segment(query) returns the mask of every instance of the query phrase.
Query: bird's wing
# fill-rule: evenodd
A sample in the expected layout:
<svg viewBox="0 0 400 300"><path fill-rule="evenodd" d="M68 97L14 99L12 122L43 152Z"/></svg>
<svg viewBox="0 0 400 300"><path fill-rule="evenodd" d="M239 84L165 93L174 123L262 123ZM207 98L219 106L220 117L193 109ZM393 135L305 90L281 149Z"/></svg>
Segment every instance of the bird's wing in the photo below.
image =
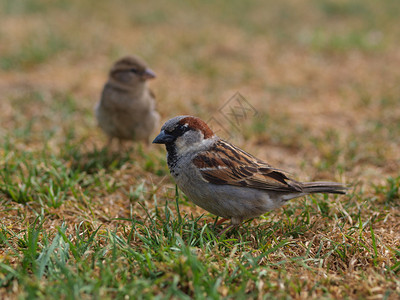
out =
<svg viewBox="0 0 400 300"><path fill-rule="evenodd" d="M301 184L289 178L281 171L272 167L266 163L260 160L248 153L220 139L211 149L201 152L194 157L193 162L196 167L198 167L203 179L210 183L220 185L229 185L245 187L257 189L284 192L302 192Z"/></svg>

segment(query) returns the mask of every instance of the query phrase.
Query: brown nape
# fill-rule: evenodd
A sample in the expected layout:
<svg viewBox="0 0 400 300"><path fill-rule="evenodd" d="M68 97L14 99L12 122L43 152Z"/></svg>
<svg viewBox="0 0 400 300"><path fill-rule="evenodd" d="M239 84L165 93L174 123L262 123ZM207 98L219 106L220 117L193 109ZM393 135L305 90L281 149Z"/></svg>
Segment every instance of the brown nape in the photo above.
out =
<svg viewBox="0 0 400 300"><path fill-rule="evenodd" d="M189 127L194 128L198 128L203 134L206 139L211 137L215 135L214 134L213 132L208 126L205 122L200 119L196 117L189 116L189 117L184 118L178 122L182 125L183 125L187 124Z"/></svg>
<svg viewBox="0 0 400 300"><path fill-rule="evenodd" d="M125 56L118 60L115 64L130 65L135 65L140 66L144 68L146 68L146 64L143 60L138 57L134 56Z"/></svg>
<svg viewBox="0 0 400 300"><path fill-rule="evenodd" d="M134 56L127 56L122 58L115 62L113 67L110 72L124 70L128 70L131 68L135 68L139 70L137 71L144 71L146 68L146 63L139 58Z"/></svg>

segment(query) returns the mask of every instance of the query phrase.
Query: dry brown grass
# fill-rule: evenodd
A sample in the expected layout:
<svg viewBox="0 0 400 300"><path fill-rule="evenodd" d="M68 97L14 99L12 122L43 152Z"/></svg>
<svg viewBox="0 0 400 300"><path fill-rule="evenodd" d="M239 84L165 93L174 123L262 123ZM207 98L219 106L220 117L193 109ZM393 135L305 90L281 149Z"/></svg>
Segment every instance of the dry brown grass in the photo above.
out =
<svg viewBox="0 0 400 300"><path fill-rule="evenodd" d="M334 198L315 197L294 201L286 208L267 215L246 225L238 240L221 242L225 250L217 251L214 256L198 246L197 258L207 266L211 277L224 272L231 274L246 252L256 257L285 239L286 244L258 261L245 289L249 296L307 298L311 297L380 299L390 295L400 297L399 267L389 270L400 261L399 227L400 105L400 65L398 8L394 0L376 4L372 1L328 1L301 3L296 1L233 3L151 3L59 1L27 1L18 4L7 1L1 1L0 55L0 136L8 146L0 147L0 165L5 169L8 162L25 160L21 153L33 153L36 162L26 161L43 171L52 169L39 154L44 151L46 156L55 155L69 169L87 165L91 152L105 145L105 138L96 127L92 112L112 62L122 55L134 53L143 57L159 76L150 84L156 94L163 121L180 114L191 114L206 119L213 115L230 128L217 110L238 90L258 111L258 115L245 121L233 142L275 166L291 171L300 180L326 179L346 182L354 187L349 196ZM89 178L87 184L74 184L74 192L68 190L61 206L51 207L38 200L23 204L16 203L5 193L0 193L2 229L16 233L0 244L0 263L17 270L21 263L21 257L9 249L19 249L20 240L37 216L44 218L43 232L52 235L63 222L68 225L67 233L73 234L80 223L88 233L102 226L96 240L107 248L109 231L125 237L130 221L124 220L132 217L146 226L152 225L146 213L155 211L155 194L161 208L167 199L174 213L175 189L165 165L164 150L152 145L146 154L140 148L123 155L121 162L109 168L93 169L95 175L82 173ZM27 281L14 278L3 282L0 294L9 298L29 296ZM163 261L153 261L164 275L162 282L172 282L177 271ZM243 283L238 279L228 285L222 282L218 289L219 296L232 296ZM182 199L180 210L182 214L198 216L205 212ZM182 279L180 289L190 296L197 295L189 274L187 282ZM65 148L68 141L79 154L76 161ZM167 287L160 285L148 294L163 294ZM144 242L135 237L130 247L143 247ZM116 294L102 290L98 296L109 298ZM211 219L207 216L198 221L199 228ZM39 290L46 297L45 282ZM16 186L22 181L13 175ZM389 177L394 178L394 186L390 187ZM8 276L2 268L1 280ZM238 246L239 241L249 242Z"/></svg>

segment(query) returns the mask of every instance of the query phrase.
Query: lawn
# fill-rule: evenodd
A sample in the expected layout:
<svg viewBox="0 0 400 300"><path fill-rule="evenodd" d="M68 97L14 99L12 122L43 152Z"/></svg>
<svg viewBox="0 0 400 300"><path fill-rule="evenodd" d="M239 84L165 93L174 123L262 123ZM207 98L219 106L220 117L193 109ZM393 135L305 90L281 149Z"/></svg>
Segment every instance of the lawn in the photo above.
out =
<svg viewBox="0 0 400 300"><path fill-rule="evenodd" d="M400 299L400 6L396 0L244 1L150 1L0 0L0 299L7 299L166 299L311 299ZM136 54L142 57L158 75L151 83L163 122L176 115L191 114L213 122L222 137L280 169L287 170L300 181L327 180L342 182L351 187L347 195L314 195L292 200L284 207L249 222L219 238L218 233L224 227L215 225L215 217L191 203L176 187L167 169L164 146L129 144L121 151L104 149L107 139L97 126L93 111L112 63L125 54Z"/></svg>

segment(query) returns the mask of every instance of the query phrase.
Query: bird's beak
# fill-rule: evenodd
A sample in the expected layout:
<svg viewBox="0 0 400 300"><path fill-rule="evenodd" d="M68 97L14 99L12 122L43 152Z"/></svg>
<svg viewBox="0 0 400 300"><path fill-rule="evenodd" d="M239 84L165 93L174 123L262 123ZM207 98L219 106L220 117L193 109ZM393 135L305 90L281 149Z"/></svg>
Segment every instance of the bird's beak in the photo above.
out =
<svg viewBox="0 0 400 300"><path fill-rule="evenodd" d="M176 138L172 135L165 133L165 132L163 129L159 134L153 141L152 143L161 144L165 144L173 142L175 139Z"/></svg>
<svg viewBox="0 0 400 300"><path fill-rule="evenodd" d="M156 76L155 72L149 68L146 68L142 75L142 78L146 80L155 78Z"/></svg>

